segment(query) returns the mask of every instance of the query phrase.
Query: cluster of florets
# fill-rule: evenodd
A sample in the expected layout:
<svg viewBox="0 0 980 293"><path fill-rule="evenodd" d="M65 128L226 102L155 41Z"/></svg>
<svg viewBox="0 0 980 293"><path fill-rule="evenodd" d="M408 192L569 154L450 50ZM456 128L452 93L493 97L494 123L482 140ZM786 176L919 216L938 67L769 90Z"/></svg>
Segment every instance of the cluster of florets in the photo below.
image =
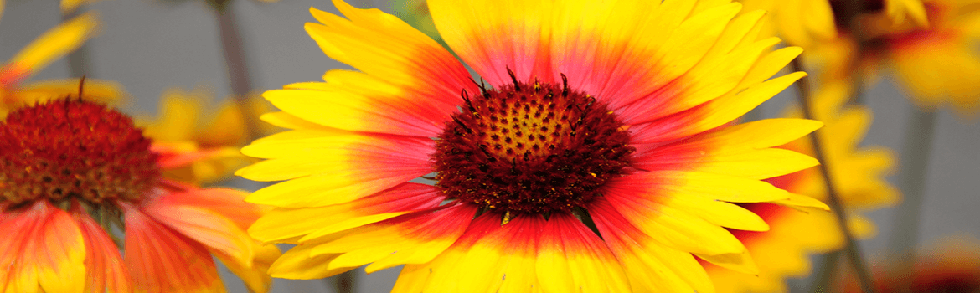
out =
<svg viewBox="0 0 980 293"><path fill-rule="evenodd" d="M597 196L599 188L611 177L622 173L635 149L629 145L629 135L615 115L593 97L583 93L570 91L566 85L540 84L526 84L515 80L513 85L508 85L492 90L484 89L480 95L472 98L464 94L463 111L454 115L439 138L435 158L438 186L448 197L478 204L487 208L522 213L548 213L558 211L567 211L583 206Z"/></svg>
<svg viewBox="0 0 980 293"><path fill-rule="evenodd" d="M0 200L17 203L47 198L53 202L76 197L96 204L108 199L138 199L148 192L159 180L160 170L156 163L157 155L150 151L150 139L144 137L141 130L135 126L130 118L103 105L85 101L67 99L22 108L11 113L0 126L0 165Z"/></svg>

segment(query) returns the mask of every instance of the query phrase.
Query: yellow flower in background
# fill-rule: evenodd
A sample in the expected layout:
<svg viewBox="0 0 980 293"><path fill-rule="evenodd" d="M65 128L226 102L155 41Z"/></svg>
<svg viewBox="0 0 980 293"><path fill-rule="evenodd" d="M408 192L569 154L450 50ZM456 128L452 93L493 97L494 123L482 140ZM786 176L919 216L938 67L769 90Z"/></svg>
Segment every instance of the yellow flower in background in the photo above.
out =
<svg viewBox="0 0 980 293"><path fill-rule="evenodd" d="M836 40L841 37L848 37L847 26L841 18L844 6L851 1L846 0L739 0L745 5L746 10L759 9L767 11L772 20L771 27L766 28L767 32L776 34L785 40L788 44L800 46L807 50L824 42ZM926 14L921 0L869 0L860 2L864 5L859 10L862 27L866 29L870 37L899 27L926 26Z"/></svg>
<svg viewBox="0 0 980 293"><path fill-rule="evenodd" d="M242 278L253 292L267 292L272 281L265 271L280 254L275 245L265 245L250 238L245 231L264 211L262 207L244 202L245 192L220 188L201 188L164 177L166 170L185 166L202 156L194 152L186 152L158 145L143 135L127 116L103 105L75 97L16 108L0 125L0 162L0 230L5 231L0 243L0 292L160 292L224 292L214 259L218 259ZM122 231L122 241L115 240L116 231Z"/></svg>
<svg viewBox="0 0 980 293"><path fill-rule="evenodd" d="M900 0L864 1L858 21L868 43L863 56L858 57L853 34L840 17L845 1L794 0L790 1L760 0L743 0L747 7L769 8L778 34L791 44L803 46L806 50L805 58L819 73L816 78L825 82L846 81L852 77L851 66L855 57L859 59L859 75L872 80L890 70L919 106L933 108L948 102L961 114L972 114L980 103L980 57L974 45L980 38L980 15L975 8L980 2L975 0Z"/></svg>
<svg viewBox="0 0 980 293"><path fill-rule="evenodd" d="M60 99L72 94L78 95L79 89L79 80L54 80L24 83L28 79L53 61L76 49L95 33L99 24L94 14L85 14L61 24L57 27L50 30L23 49L16 55L0 67L0 119L6 116L8 112L18 107L54 99ZM86 80L84 87L83 99L97 99L107 102L116 101L124 95L122 88L116 82Z"/></svg>
<svg viewBox="0 0 980 293"><path fill-rule="evenodd" d="M230 97L224 100L215 111L201 111L214 107L206 107L212 99L210 93L204 90L197 90L189 92L173 89L163 94L160 103L160 115L156 120L142 119L138 124L143 126L146 135L160 144L179 150L194 151L206 156L185 167L168 170L167 176L178 180L203 184L212 183L225 179L238 169L254 161L241 154L239 150L246 142L249 132L245 124L246 114L256 118L271 111L271 105L257 94L249 96L245 111ZM273 133L280 129L264 123L259 123L258 133L265 135Z"/></svg>
<svg viewBox="0 0 980 293"><path fill-rule="evenodd" d="M894 164L894 155L889 150L880 148L858 148L872 121L872 112L864 106L845 106L850 91L847 85L838 83L822 85L814 95L813 108L814 118L825 123L820 135L824 144L824 152L841 200L850 211L851 230L858 238L871 237L875 226L861 216L860 212L890 206L898 201L898 192L884 178L891 170ZM793 208L767 203L756 203L739 205L757 214L769 224L771 230L763 232L732 230L733 234L745 244L759 268L759 276L752 276L712 266L707 269L719 292L786 292L784 277L805 277L810 271L809 254L825 252L843 247L843 238L833 214L805 208ZM806 195L825 201L827 197L824 180L817 167L766 180L774 185L794 193ZM813 154L808 137L785 144L783 148L809 154ZM794 107L788 117L799 117L798 109Z"/></svg>
<svg viewBox="0 0 980 293"><path fill-rule="evenodd" d="M980 37L980 15L976 9L980 2L975 0L939 0L924 2L928 13L929 27L911 29L880 36L874 42L882 44L873 48L861 59L884 64L894 69L895 75L910 92L918 105L932 108L944 103L949 103L962 114L970 114L975 113L980 102L980 54L975 46Z"/></svg>
<svg viewBox="0 0 980 293"><path fill-rule="evenodd" d="M451 1L428 1L435 24L449 47L482 78L475 82L465 67L435 41L391 15L334 1L342 16L311 9L318 22L305 25L307 31L327 55L358 70L329 70L320 82L296 83L263 95L283 112L264 115L263 120L292 130L258 140L242 149L244 154L266 160L237 171L240 176L259 181L284 181L252 193L247 201L276 207L250 227L250 235L268 243L298 243L270 268L272 276L293 279L318 279L366 265L368 273L404 264L394 292L714 292L712 284L696 256L717 265L749 273L757 273L745 247L726 228L765 232L770 227L757 215L734 204L765 202L827 208L816 200L786 192L760 180L814 167L815 159L777 147L819 128L820 122L796 119L775 119L735 125L731 122L806 75L800 71L770 79L802 51L795 47L771 50L780 40L757 37L763 11L737 15L742 5L725 1Z"/></svg>

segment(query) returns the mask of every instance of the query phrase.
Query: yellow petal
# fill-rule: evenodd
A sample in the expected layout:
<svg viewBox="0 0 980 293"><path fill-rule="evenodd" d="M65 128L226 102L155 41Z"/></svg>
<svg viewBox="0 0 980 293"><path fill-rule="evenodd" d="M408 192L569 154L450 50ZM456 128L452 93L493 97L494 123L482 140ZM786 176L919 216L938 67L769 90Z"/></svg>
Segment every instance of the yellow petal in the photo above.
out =
<svg viewBox="0 0 980 293"><path fill-rule="evenodd" d="M759 275L759 269L747 250L740 253L724 254L713 255L697 254L698 257L707 261L713 264L721 266L725 268L753 275Z"/></svg>
<svg viewBox="0 0 980 293"><path fill-rule="evenodd" d="M708 173L700 172L658 172L650 175L664 179L661 188L674 192L679 195L693 195L735 203L768 202L786 199L791 195L784 190L777 188L768 183L757 180L739 177Z"/></svg>
<svg viewBox="0 0 980 293"><path fill-rule="evenodd" d="M269 268L281 255L280 250L273 244L262 244L253 240L253 246L252 250L255 251L255 258L246 263L235 260L226 255L219 253L215 253L215 256L230 270L236 275L243 280L246 285L252 292L261 293L268 292L271 286L272 280L268 273Z"/></svg>
<svg viewBox="0 0 980 293"><path fill-rule="evenodd" d="M302 130L326 130L331 129L320 125L304 120L288 113L284 111L278 111L265 114L260 117L261 120L266 122L275 126L291 129Z"/></svg>
<svg viewBox="0 0 980 293"><path fill-rule="evenodd" d="M697 215L710 223L732 229L755 231L764 231L769 230L769 225L765 223L762 218L750 211L733 204L696 197L672 197L669 204L672 206L689 213Z"/></svg>
<svg viewBox="0 0 980 293"><path fill-rule="evenodd" d="M300 280L307 280L320 279L339 274L357 267L352 267L333 269L328 269L327 265L337 256L333 255L324 255L312 256L310 252L318 243L308 243L296 246L285 253L274 262L269 270L269 274L273 277L278 278Z"/></svg>
<svg viewBox="0 0 980 293"><path fill-rule="evenodd" d="M23 49L7 63L28 70L27 76L32 75L51 62L76 49L95 33L99 23L95 15L91 13L87 13L61 24L55 28L50 30Z"/></svg>
<svg viewBox="0 0 980 293"><path fill-rule="evenodd" d="M709 154L705 155L693 170L758 179L762 179L784 175L818 165L818 161L810 156L787 150L774 148L770 148L735 154L719 155Z"/></svg>

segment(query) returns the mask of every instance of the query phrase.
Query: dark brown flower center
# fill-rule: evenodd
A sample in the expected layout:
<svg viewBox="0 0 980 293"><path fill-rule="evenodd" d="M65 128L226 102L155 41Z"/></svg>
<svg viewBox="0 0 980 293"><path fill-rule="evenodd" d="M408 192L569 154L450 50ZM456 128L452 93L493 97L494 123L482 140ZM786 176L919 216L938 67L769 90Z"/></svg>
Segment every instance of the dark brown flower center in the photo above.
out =
<svg viewBox="0 0 980 293"><path fill-rule="evenodd" d="M635 149L629 145L630 136L613 112L590 95L569 90L567 85L543 84L527 84L515 81L513 85L506 85L494 90L484 90L480 96L467 97L465 93L461 112L454 115L439 138L436 152L433 156L437 173L437 185L447 197L505 212L545 214L558 211L567 212L583 206L599 195L600 188L609 178L620 174L630 163L630 158Z"/></svg>
<svg viewBox="0 0 980 293"><path fill-rule="evenodd" d="M55 101L19 109L11 113L0 125L0 185L0 201L19 203L42 199L57 201L76 198L95 203L116 199L134 200L140 198L155 186L160 178L161 171L156 163L157 155L150 151L150 140L142 135L142 131L134 126L130 118L105 106L86 101L69 99Z"/></svg>

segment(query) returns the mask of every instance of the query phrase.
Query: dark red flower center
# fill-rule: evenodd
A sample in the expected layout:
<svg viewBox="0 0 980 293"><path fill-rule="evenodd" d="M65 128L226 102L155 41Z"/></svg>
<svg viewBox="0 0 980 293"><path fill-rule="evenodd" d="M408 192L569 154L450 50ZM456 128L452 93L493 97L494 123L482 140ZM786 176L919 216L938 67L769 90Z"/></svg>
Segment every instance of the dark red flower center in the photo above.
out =
<svg viewBox="0 0 980 293"><path fill-rule="evenodd" d="M157 155L150 151L150 142L134 124L130 118L105 106L86 101L70 99L50 102L22 108L12 112L0 125L0 185L0 201L19 203L41 199L48 199L54 202L75 198L94 203L115 199L134 200L140 198L156 185L161 175L161 171L156 163Z"/></svg>
<svg viewBox="0 0 980 293"><path fill-rule="evenodd" d="M438 174L436 186L448 197L504 212L545 214L558 211L567 212L584 205L600 194L600 188L609 178L622 174L623 168L629 166L631 155L635 150L630 144L630 136L614 113L593 97L585 93L570 91L566 85L521 83L515 80L513 85L506 85L493 90L484 90L480 96L469 97L464 93L465 102L460 113L454 114L437 142L437 150L433 157Z"/></svg>

